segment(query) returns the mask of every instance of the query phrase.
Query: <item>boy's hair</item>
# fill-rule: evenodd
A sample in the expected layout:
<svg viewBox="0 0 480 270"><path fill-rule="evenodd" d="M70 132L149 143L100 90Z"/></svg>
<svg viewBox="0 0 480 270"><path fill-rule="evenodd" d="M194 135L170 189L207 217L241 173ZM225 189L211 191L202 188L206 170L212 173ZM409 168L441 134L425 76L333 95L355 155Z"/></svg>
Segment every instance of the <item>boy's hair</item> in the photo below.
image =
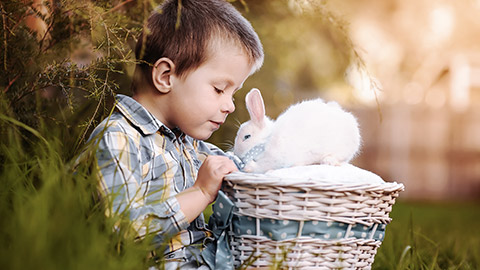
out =
<svg viewBox="0 0 480 270"><path fill-rule="evenodd" d="M258 36L249 22L230 4L223 0L167 0L148 18L147 27L140 36L135 49L135 54L138 61L137 67L143 75L140 79L152 82L151 72L153 64L159 59L163 57L169 58L175 65L175 74L181 77L193 69L198 68L210 55L213 42L226 40L240 46L244 51L249 59L255 72L263 64L263 48ZM134 78L133 91L136 91Z"/></svg>

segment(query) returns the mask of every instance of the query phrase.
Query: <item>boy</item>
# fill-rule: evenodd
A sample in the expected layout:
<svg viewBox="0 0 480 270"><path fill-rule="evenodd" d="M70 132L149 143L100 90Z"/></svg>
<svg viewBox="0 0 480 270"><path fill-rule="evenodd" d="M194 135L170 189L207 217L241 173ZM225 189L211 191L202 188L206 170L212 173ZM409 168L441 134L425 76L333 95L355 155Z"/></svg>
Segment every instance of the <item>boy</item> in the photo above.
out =
<svg viewBox="0 0 480 270"><path fill-rule="evenodd" d="M96 128L91 138L98 137L99 147L97 154L102 190L113 197L112 211L120 212L127 210L140 236L154 232L158 244L168 241L165 253L166 269L208 269L199 255L203 242L210 233L206 229L202 212L215 199L223 178L227 174L237 170L236 165L217 148L202 141L206 139L223 124L227 116L234 111L233 96L247 78L261 66L263 61L263 48L256 33L246 19L225 0L182 0L167 0L148 19L148 30L141 35L136 46L136 56L140 63L136 67L132 86L133 98L117 95L116 111Z"/></svg>

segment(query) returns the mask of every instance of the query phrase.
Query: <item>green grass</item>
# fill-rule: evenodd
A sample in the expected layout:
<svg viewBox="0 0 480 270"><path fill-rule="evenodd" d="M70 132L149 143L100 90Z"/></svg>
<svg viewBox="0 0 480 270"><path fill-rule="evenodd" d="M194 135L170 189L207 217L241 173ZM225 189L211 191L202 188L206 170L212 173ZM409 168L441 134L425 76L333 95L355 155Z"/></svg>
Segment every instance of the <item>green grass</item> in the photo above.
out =
<svg viewBox="0 0 480 270"><path fill-rule="evenodd" d="M400 202L395 205L391 214L393 221L387 228L386 237L375 258L373 269L480 269L480 202L439 202L435 203L423 202Z"/></svg>
<svg viewBox="0 0 480 270"><path fill-rule="evenodd" d="M61 131L51 126L47 127L40 125L37 129L33 129L3 114L0 114L0 179L1 183L0 196L0 269L16 270L39 269L145 269L149 263L147 259L149 244L144 241L136 241L131 229L131 223L121 216L106 217L101 203L95 197L97 184L94 169L91 165L95 160L91 152L86 152L82 156L69 153L73 150L61 141Z"/></svg>

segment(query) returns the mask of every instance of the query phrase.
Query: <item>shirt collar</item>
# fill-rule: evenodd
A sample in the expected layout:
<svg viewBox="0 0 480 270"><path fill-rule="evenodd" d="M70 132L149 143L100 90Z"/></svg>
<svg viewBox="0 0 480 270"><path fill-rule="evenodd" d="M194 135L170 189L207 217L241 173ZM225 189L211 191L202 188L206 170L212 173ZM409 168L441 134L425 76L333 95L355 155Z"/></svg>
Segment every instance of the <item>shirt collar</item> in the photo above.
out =
<svg viewBox="0 0 480 270"><path fill-rule="evenodd" d="M162 123L146 109L142 105L132 98L128 96L117 94L116 97L116 107L132 124L134 126L142 131L146 135L150 135L155 133L159 130L171 139L174 140L176 137L175 133Z"/></svg>

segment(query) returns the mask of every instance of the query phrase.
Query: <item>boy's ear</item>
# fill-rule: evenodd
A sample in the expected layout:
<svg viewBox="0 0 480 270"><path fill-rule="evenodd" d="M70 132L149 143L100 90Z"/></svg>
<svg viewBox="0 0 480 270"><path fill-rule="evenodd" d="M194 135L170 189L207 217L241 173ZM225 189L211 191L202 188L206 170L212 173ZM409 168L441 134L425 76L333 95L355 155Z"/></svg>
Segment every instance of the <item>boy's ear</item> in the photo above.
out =
<svg viewBox="0 0 480 270"><path fill-rule="evenodd" d="M157 90L163 93L168 93L171 89L171 79L174 74L175 66L173 62L168 58L163 57L156 61L153 67L152 72L152 78L153 84Z"/></svg>

